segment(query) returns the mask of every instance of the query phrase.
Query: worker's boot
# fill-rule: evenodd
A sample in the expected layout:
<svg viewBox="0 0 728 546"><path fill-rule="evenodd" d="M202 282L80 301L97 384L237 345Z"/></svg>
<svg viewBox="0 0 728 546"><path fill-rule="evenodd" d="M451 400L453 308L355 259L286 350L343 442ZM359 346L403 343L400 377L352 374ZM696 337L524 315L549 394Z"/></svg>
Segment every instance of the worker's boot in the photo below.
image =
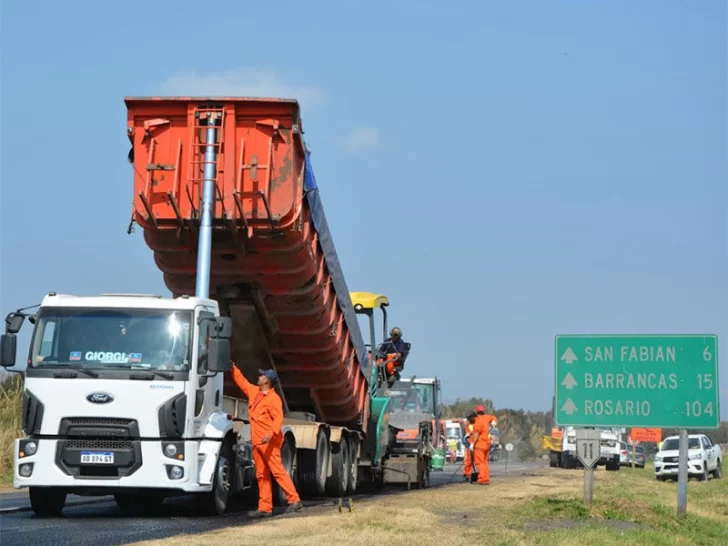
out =
<svg viewBox="0 0 728 546"><path fill-rule="evenodd" d="M264 512L259 510L255 510L255 511L248 512L248 517L257 519L260 518L272 517L273 516L273 512Z"/></svg>
<svg viewBox="0 0 728 546"><path fill-rule="evenodd" d="M290 513L297 512L301 511L303 507L301 503L302 502L296 502L289 505L286 510L286 513Z"/></svg>

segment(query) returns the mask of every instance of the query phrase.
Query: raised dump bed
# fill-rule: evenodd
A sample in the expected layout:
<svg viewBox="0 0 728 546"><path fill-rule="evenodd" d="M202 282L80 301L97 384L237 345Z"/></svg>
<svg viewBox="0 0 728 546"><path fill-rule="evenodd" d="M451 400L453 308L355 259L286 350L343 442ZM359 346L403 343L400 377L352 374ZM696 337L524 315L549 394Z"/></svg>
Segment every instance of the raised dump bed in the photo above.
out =
<svg viewBox="0 0 728 546"><path fill-rule="evenodd" d="M366 427L368 412L368 362L363 341L327 222L303 137L298 102L291 100L246 98L189 98L150 97L125 99L128 112L128 135L132 145L129 157L135 169L133 220L140 225L167 287L175 295L194 295L208 124L216 128L213 225L211 259L210 294L233 319L235 329L233 355L251 380L257 367L273 365L280 376L283 395L289 411L313 414L318 421L361 430ZM226 395L237 390L231 383L226 383Z"/></svg>

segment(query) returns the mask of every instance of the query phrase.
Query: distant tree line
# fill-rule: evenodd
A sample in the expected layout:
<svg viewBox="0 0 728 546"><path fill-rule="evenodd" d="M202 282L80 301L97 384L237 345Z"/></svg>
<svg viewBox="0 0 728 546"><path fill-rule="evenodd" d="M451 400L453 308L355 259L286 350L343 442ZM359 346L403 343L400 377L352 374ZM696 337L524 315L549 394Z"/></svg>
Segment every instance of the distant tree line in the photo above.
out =
<svg viewBox="0 0 728 546"><path fill-rule="evenodd" d="M497 417L501 444L512 443L521 459L537 458L545 454L541 446L542 437L550 434L553 424L553 418L552 411L527 411L520 409L495 409L491 399L473 397L466 400L457 399L454 403L441 405L443 419L463 419L478 405L484 405L490 413ZM713 443L728 444L728 421L723 421L718 430L704 430L690 431L691 434L702 433L707 435ZM663 439L669 436L679 434L679 429L662 429L662 435Z"/></svg>

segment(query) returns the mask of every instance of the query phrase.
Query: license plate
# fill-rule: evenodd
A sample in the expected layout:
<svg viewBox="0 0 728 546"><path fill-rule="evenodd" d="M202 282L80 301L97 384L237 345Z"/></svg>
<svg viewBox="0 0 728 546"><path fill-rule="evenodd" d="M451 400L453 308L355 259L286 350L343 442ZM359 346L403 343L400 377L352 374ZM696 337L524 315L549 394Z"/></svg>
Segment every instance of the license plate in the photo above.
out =
<svg viewBox="0 0 728 546"><path fill-rule="evenodd" d="M81 452L81 464L114 464L114 453L110 452Z"/></svg>

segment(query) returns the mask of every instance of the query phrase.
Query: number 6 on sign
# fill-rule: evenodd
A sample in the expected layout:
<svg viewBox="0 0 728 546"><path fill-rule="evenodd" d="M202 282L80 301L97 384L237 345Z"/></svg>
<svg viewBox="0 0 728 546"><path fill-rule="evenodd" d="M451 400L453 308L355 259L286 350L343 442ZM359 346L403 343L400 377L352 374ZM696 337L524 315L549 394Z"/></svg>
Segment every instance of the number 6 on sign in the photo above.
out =
<svg viewBox="0 0 728 546"><path fill-rule="evenodd" d="M707 345L704 349L703 353L703 357L706 362L708 362L712 360L713 356L708 346Z"/></svg>

